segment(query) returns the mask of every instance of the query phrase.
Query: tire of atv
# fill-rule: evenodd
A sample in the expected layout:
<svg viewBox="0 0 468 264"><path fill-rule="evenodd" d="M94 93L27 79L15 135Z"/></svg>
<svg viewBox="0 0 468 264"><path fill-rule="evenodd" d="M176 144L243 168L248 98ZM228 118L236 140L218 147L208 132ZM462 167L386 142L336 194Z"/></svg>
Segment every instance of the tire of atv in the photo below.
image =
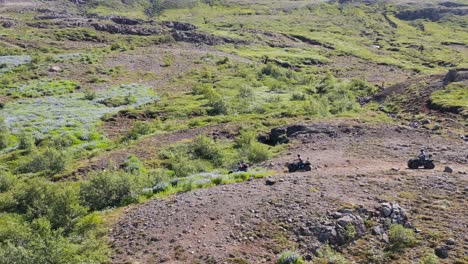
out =
<svg viewBox="0 0 468 264"><path fill-rule="evenodd" d="M411 169L418 169L419 167L419 162L417 160L411 159L408 162L408 168Z"/></svg>
<svg viewBox="0 0 468 264"><path fill-rule="evenodd" d="M304 168L304 171L311 171L312 169L310 165L306 165Z"/></svg>
<svg viewBox="0 0 468 264"><path fill-rule="evenodd" d="M426 169L430 170L435 168L435 164L432 162L430 162L424 165L424 169Z"/></svg>

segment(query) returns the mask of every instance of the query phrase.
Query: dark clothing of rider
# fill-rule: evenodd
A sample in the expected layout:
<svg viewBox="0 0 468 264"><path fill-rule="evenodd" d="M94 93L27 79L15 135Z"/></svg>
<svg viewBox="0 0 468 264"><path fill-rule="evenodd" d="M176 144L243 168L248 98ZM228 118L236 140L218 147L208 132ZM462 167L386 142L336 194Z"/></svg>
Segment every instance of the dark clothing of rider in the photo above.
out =
<svg viewBox="0 0 468 264"><path fill-rule="evenodd" d="M418 156L419 160L423 161L426 160L426 155L424 151L425 150L421 150L419 155Z"/></svg>

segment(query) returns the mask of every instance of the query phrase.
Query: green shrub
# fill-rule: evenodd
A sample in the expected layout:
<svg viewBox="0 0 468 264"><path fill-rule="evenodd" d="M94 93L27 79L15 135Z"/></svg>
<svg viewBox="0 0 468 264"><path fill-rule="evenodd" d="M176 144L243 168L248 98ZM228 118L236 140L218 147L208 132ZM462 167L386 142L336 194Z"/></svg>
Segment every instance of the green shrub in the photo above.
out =
<svg viewBox="0 0 468 264"><path fill-rule="evenodd" d="M166 155L168 159L168 163L169 167L174 173L178 177L184 177L200 172L205 171L210 168L210 165L205 162L201 160L194 159L190 159L187 153L179 150L174 151L169 151Z"/></svg>
<svg viewBox="0 0 468 264"><path fill-rule="evenodd" d="M140 193L141 187L138 179L139 175L132 174L121 171L102 171L104 172L99 172L91 176L89 180L82 183L80 190L80 198L84 204L88 206L93 210L100 210L109 207L124 205L138 201L138 194Z"/></svg>
<svg viewBox="0 0 468 264"><path fill-rule="evenodd" d="M30 152L34 150L36 146L35 145L35 140L32 135L33 134L27 133L21 133L18 137L18 149L24 150L28 152Z"/></svg>
<svg viewBox="0 0 468 264"><path fill-rule="evenodd" d="M127 173L137 174L146 172L146 170L143 163L139 160L137 156L133 155L131 155L123 162L124 171L129 172Z"/></svg>
<svg viewBox="0 0 468 264"><path fill-rule="evenodd" d="M315 260L314 258L314 263L321 264L347 264L348 262L341 254L333 250L329 245L325 245L317 251L318 256Z"/></svg>
<svg viewBox="0 0 468 264"><path fill-rule="evenodd" d="M225 115L229 113L229 107L227 103L220 95L216 93L211 97L208 100L207 106L211 108L208 110L208 114L213 115Z"/></svg>
<svg viewBox="0 0 468 264"><path fill-rule="evenodd" d="M306 100L306 96L302 93L293 93L291 97L291 101L302 101Z"/></svg>
<svg viewBox="0 0 468 264"><path fill-rule="evenodd" d="M256 163L262 162L267 160L271 157L271 153L268 146L258 142L255 133L250 131L242 131L240 136L235 140L235 145L239 150L239 154L241 159L249 160L247 161L251 162Z"/></svg>
<svg viewBox="0 0 468 264"><path fill-rule="evenodd" d="M203 135L198 135L193 142L190 147L192 153L194 157L207 160L211 162L216 165L220 165L223 161L223 157L222 152L219 146L213 139Z"/></svg>
<svg viewBox="0 0 468 264"><path fill-rule="evenodd" d="M173 56L172 56L168 54L166 54L163 59L163 65L161 66L166 67L168 67L172 65L173 65L174 61L174 60Z"/></svg>
<svg viewBox="0 0 468 264"><path fill-rule="evenodd" d="M63 151L59 151L55 149L51 148L47 148L43 153L33 152L29 158L29 159L19 165L16 171L20 173L30 173L45 172L51 175L61 172L65 169L69 161L67 153Z"/></svg>
<svg viewBox="0 0 468 264"><path fill-rule="evenodd" d="M16 178L10 173L0 168L0 193L5 192L11 189L14 185L16 181Z"/></svg>
<svg viewBox="0 0 468 264"><path fill-rule="evenodd" d="M315 98L311 100L310 101L310 102L305 108L306 113L310 115L324 117L330 115L330 107L328 101L324 98Z"/></svg>
<svg viewBox="0 0 468 264"><path fill-rule="evenodd" d="M103 242L97 240L92 232L88 232L85 234L68 236L60 229L54 229L48 220L43 218L36 219L29 223L23 220L20 216L5 214L0 217L0 235L2 242L0 245L0 263L22 263L26 264L45 263L68 263L72 264L85 263L102 263L107 262L107 256L108 252Z"/></svg>
<svg viewBox="0 0 468 264"><path fill-rule="evenodd" d="M82 97L86 100L92 101L92 100L96 99L97 95L97 94L94 90L90 89L86 89L84 93L84 97Z"/></svg>
<svg viewBox="0 0 468 264"><path fill-rule="evenodd" d="M437 256L432 253L428 252L430 253L427 253L420 259L419 264L438 264L439 262L439 260Z"/></svg>
<svg viewBox="0 0 468 264"><path fill-rule="evenodd" d="M358 79L352 79L348 85L348 89L352 91L355 96L360 97L366 97L374 94L377 92L377 88L373 85L368 83L364 80Z"/></svg>
<svg viewBox="0 0 468 264"><path fill-rule="evenodd" d="M10 142L10 134L8 129L2 116L0 116L0 150L4 149L4 148L8 147L8 146Z"/></svg>
<svg viewBox="0 0 468 264"><path fill-rule="evenodd" d="M139 138L139 137L143 135L147 135L153 133L155 130L154 126L151 123L139 121L136 121L133 125L133 127L132 128L124 138L124 140L135 140Z"/></svg>
<svg viewBox="0 0 468 264"><path fill-rule="evenodd" d="M303 264L305 263L302 257L299 253L291 251L286 251L282 253L277 261L277 264Z"/></svg>
<svg viewBox="0 0 468 264"><path fill-rule="evenodd" d="M49 146L54 148L57 149L63 149L71 146L75 144L79 143L79 141L75 136L70 133L64 133L62 134L57 136L53 138L52 139L49 145Z"/></svg>
<svg viewBox="0 0 468 264"><path fill-rule="evenodd" d="M15 207L10 209L14 212L25 215L27 219L31 220L39 218L46 218L54 229L61 228L66 232L70 232L78 219L86 214L87 210L79 204L78 188L70 185L49 183L39 179L35 179L29 182L20 184L15 187L13 195L15 202Z"/></svg>
<svg viewBox="0 0 468 264"><path fill-rule="evenodd" d="M389 232L389 239L392 249L396 251L404 250L405 248L410 247L415 244L416 240L414 231L411 229L406 228L401 225L397 224L391 226Z"/></svg>
<svg viewBox="0 0 468 264"><path fill-rule="evenodd" d="M242 85L239 89L238 97L242 99L253 99L254 95L254 91L251 86L246 85Z"/></svg>

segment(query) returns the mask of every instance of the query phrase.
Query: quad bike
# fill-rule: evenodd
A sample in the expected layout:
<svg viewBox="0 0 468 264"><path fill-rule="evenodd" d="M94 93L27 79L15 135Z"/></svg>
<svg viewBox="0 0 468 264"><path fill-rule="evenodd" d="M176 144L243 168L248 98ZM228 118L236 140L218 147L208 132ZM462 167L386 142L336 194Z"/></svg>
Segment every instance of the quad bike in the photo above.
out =
<svg viewBox="0 0 468 264"><path fill-rule="evenodd" d="M311 163L308 161L303 162L295 161L297 162L288 163L287 165L289 173L295 172L298 171L310 171L312 170Z"/></svg>
<svg viewBox="0 0 468 264"><path fill-rule="evenodd" d="M434 169L435 167L435 165L432 159L431 160L432 156L430 155L429 154L429 158L424 160L416 158L408 160L408 168L413 169L417 169L421 167L422 167L425 169Z"/></svg>

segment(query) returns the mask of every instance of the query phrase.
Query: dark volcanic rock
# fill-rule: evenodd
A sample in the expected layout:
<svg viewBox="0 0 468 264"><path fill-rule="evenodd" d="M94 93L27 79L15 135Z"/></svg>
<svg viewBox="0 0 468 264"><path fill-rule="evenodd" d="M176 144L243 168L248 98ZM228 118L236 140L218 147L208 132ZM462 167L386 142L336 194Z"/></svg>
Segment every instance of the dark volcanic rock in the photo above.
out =
<svg viewBox="0 0 468 264"><path fill-rule="evenodd" d="M188 23L179 22L175 21L165 21L161 24L169 28L180 31L189 31L197 29L197 28L195 25Z"/></svg>
<svg viewBox="0 0 468 264"><path fill-rule="evenodd" d="M427 19L433 21L437 21L445 16L450 15L454 15L463 16L468 14L468 9L456 8L447 8L433 7L429 7L431 8L426 8L414 10L404 10L397 13L396 17L402 20L406 20Z"/></svg>
<svg viewBox="0 0 468 264"><path fill-rule="evenodd" d="M95 23L91 25L97 30L100 31L104 31L113 34L121 34L134 35L147 36L151 35L160 34L161 30L157 28L151 27L138 27L126 25L117 25L107 24Z"/></svg>
<svg viewBox="0 0 468 264"><path fill-rule="evenodd" d="M114 23L124 25L137 25L142 23L142 21L137 19L128 18L118 16L120 17L112 17L111 19Z"/></svg>
<svg viewBox="0 0 468 264"><path fill-rule="evenodd" d="M197 43L211 45L217 45L225 43L231 43L238 44L245 43L244 41L223 37L213 36L215 35L201 33L197 32L183 31L175 30L172 35L173 37L176 41L180 41L192 43Z"/></svg>

